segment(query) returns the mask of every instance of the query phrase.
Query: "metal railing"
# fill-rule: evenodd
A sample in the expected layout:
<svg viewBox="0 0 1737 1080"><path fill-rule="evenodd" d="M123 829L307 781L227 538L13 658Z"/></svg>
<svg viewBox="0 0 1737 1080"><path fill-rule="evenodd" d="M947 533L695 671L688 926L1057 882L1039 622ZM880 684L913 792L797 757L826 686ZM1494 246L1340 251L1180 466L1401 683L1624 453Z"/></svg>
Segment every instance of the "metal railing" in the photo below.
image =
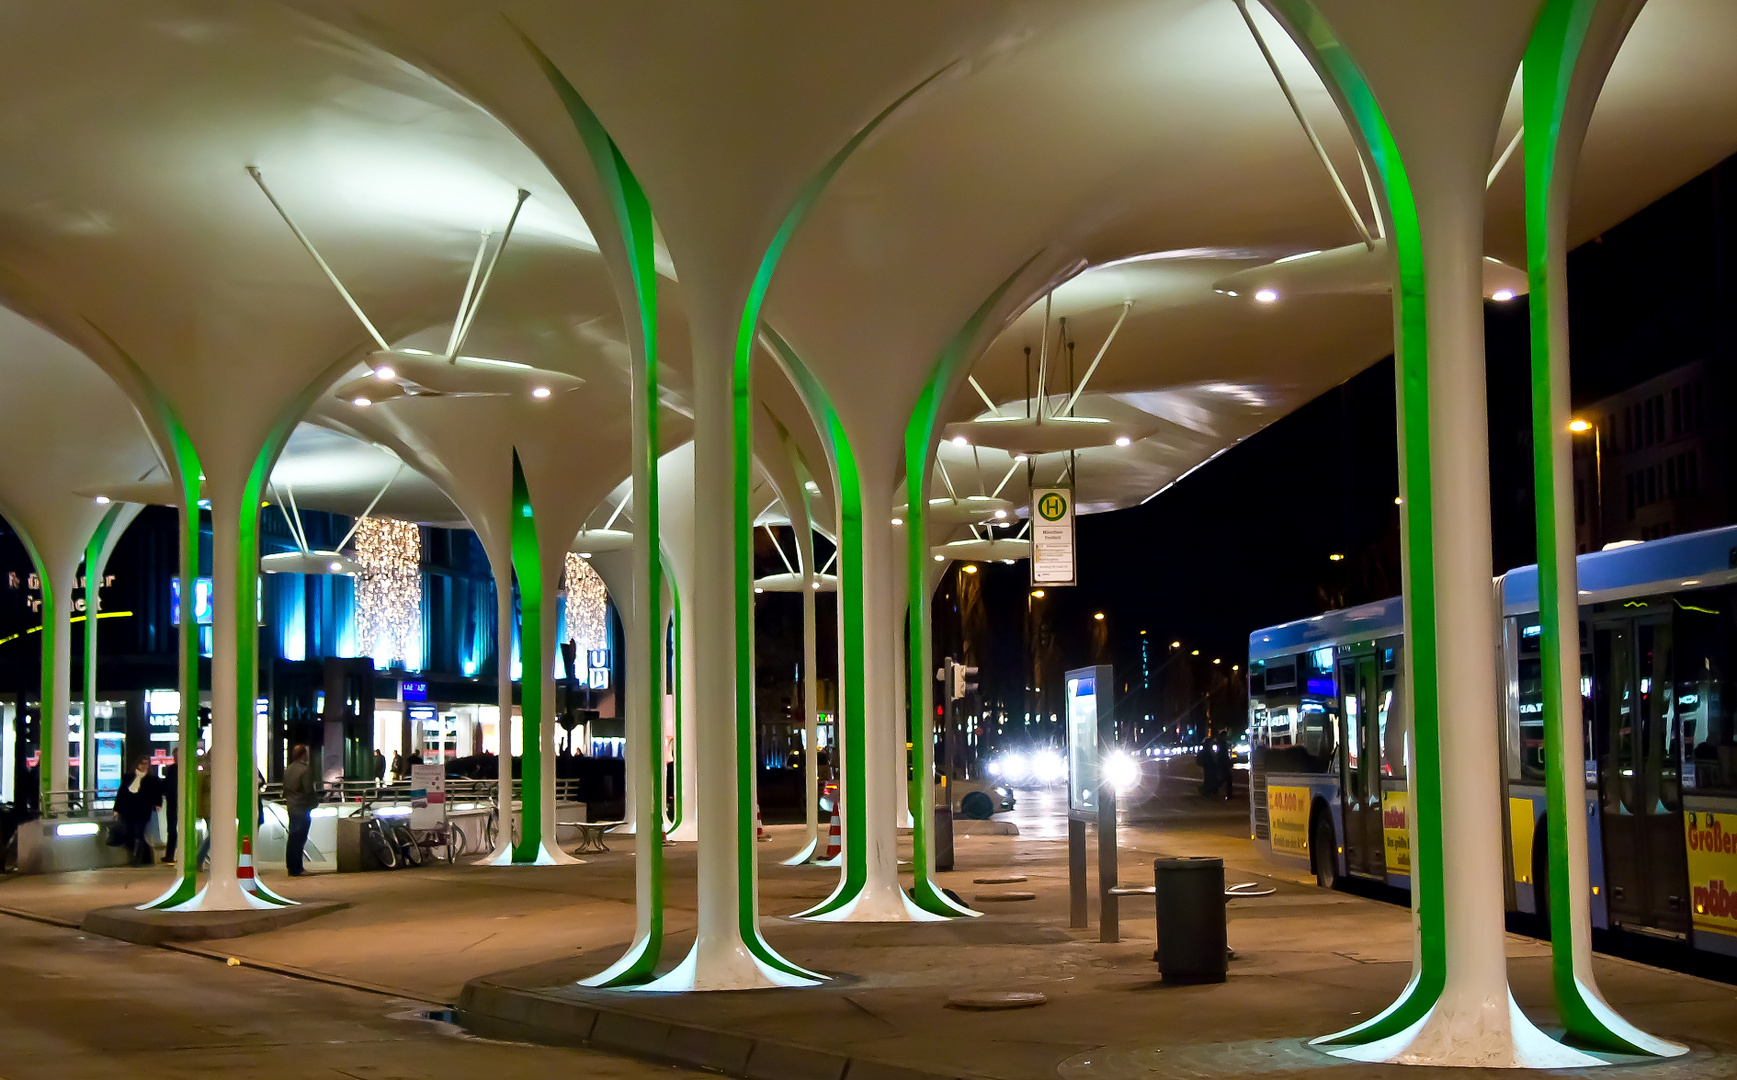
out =
<svg viewBox="0 0 1737 1080"><path fill-rule="evenodd" d="M370 803L390 806L410 803L410 781L343 780L323 786L319 792L321 804ZM48 792L41 817L46 818L113 816L114 792L94 789L73 789ZM445 792L450 803L494 804L498 797L498 780L492 779L447 778ZM579 801L580 781L572 778L555 780L555 794L557 803ZM281 783L262 784L260 791L262 802L282 803ZM522 781L516 777L511 783L515 802L522 796Z"/></svg>

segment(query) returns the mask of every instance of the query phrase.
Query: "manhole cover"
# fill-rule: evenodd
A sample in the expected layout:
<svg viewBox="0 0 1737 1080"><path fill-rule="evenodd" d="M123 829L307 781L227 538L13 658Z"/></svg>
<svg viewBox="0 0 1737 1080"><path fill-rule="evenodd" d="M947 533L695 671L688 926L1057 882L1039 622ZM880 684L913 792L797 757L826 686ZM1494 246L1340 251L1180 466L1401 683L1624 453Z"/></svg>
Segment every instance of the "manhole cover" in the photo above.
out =
<svg viewBox="0 0 1737 1080"><path fill-rule="evenodd" d="M1007 874L1009 875L991 876L974 878L974 883L990 885L1011 884L1024 882L1028 880L1026 876L1021 874Z"/></svg>
<svg viewBox="0 0 1737 1080"><path fill-rule="evenodd" d="M958 994L949 997L946 1004L951 1008L980 1011L1013 1009L1033 1007L1047 1003L1047 996L1040 992L983 992Z"/></svg>
<svg viewBox="0 0 1737 1080"><path fill-rule="evenodd" d="M1005 891L1007 892L984 893L975 894L974 899L979 903L1016 902L1036 900L1036 894L1032 892L1020 891Z"/></svg>

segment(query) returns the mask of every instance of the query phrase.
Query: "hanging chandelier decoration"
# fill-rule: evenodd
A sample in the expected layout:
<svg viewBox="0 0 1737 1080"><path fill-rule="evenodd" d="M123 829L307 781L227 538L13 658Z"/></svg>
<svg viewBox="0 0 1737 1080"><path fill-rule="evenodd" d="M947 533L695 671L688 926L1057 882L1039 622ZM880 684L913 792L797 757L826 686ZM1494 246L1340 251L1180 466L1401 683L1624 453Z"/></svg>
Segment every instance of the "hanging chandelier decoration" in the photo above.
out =
<svg viewBox="0 0 1737 1080"><path fill-rule="evenodd" d="M608 596L607 589L601 577L588 561L575 552L567 552L562 589L564 595L562 640L574 642L579 653L608 648L608 632L606 611Z"/></svg>
<svg viewBox="0 0 1737 1080"><path fill-rule="evenodd" d="M355 532L356 561L362 568L356 576L356 613L358 636L366 652L379 663L408 662L420 657L422 633L421 618L422 595L421 534L417 524L390 519L363 518Z"/></svg>

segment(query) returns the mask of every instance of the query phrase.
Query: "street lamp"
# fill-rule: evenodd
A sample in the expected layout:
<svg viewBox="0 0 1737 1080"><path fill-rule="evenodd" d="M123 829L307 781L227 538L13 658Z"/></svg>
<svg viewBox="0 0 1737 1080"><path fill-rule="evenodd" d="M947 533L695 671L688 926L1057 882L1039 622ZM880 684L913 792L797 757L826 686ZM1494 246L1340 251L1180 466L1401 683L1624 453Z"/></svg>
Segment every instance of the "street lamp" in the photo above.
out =
<svg viewBox="0 0 1737 1080"><path fill-rule="evenodd" d="M1097 621L1103 621L1105 617L1104 612L1098 612L1094 614L1094 619Z"/></svg>
<svg viewBox="0 0 1737 1080"><path fill-rule="evenodd" d="M1604 526L1602 483L1602 445L1601 430L1597 424L1584 418L1575 418L1568 425L1569 432L1574 435L1583 435L1590 432L1593 438L1594 466L1594 494L1595 508L1593 521L1591 550L1596 551L1602 549Z"/></svg>

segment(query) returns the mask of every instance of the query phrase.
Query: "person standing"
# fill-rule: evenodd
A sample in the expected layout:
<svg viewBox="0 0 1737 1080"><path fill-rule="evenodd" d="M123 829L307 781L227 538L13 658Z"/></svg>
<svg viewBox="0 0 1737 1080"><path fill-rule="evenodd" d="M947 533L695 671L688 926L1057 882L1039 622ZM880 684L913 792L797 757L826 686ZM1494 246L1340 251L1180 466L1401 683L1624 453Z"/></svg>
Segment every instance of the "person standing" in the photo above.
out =
<svg viewBox="0 0 1737 1080"><path fill-rule="evenodd" d="M377 782L383 781L386 775L387 763L384 754L380 749L376 748L373 755L373 775Z"/></svg>
<svg viewBox="0 0 1737 1080"><path fill-rule="evenodd" d="M1228 729L1220 733L1214 752L1216 770L1223 789L1223 797L1227 800L1232 799L1234 792L1234 774L1230 743L1231 734Z"/></svg>
<svg viewBox="0 0 1737 1080"><path fill-rule="evenodd" d="M392 776L395 781L404 779L406 774L402 751L395 751L391 766L391 772Z"/></svg>
<svg viewBox="0 0 1737 1080"><path fill-rule="evenodd" d="M151 865L156 860L148 836L149 822L162 798L157 779L151 772L148 759L141 756L135 760L133 769L116 792L114 803L114 812L124 831L131 864L135 866Z"/></svg>
<svg viewBox="0 0 1737 1080"><path fill-rule="evenodd" d="M286 870L291 877L304 875L304 855L311 825L311 816L319 801L319 787L308 761L308 747L298 744L292 749L291 760L283 773L283 792L288 818L288 836L286 844Z"/></svg>
<svg viewBox="0 0 1737 1080"><path fill-rule="evenodd" d="M166 843L162 863L174 863L178 843L181 812L179 799L178 768L178 761L171 761L163 770L161 787L165 809L166 829Z"/></svg>
<svg viewBox="0 0 1737 1080"><path fill-rule="evenodd" d="M1221 786L1218 773L1217 747L1209 731L1207 740L1195 756L1202 773L1200 796L1207 798L1215 797L1219 792Z"/></svg>

